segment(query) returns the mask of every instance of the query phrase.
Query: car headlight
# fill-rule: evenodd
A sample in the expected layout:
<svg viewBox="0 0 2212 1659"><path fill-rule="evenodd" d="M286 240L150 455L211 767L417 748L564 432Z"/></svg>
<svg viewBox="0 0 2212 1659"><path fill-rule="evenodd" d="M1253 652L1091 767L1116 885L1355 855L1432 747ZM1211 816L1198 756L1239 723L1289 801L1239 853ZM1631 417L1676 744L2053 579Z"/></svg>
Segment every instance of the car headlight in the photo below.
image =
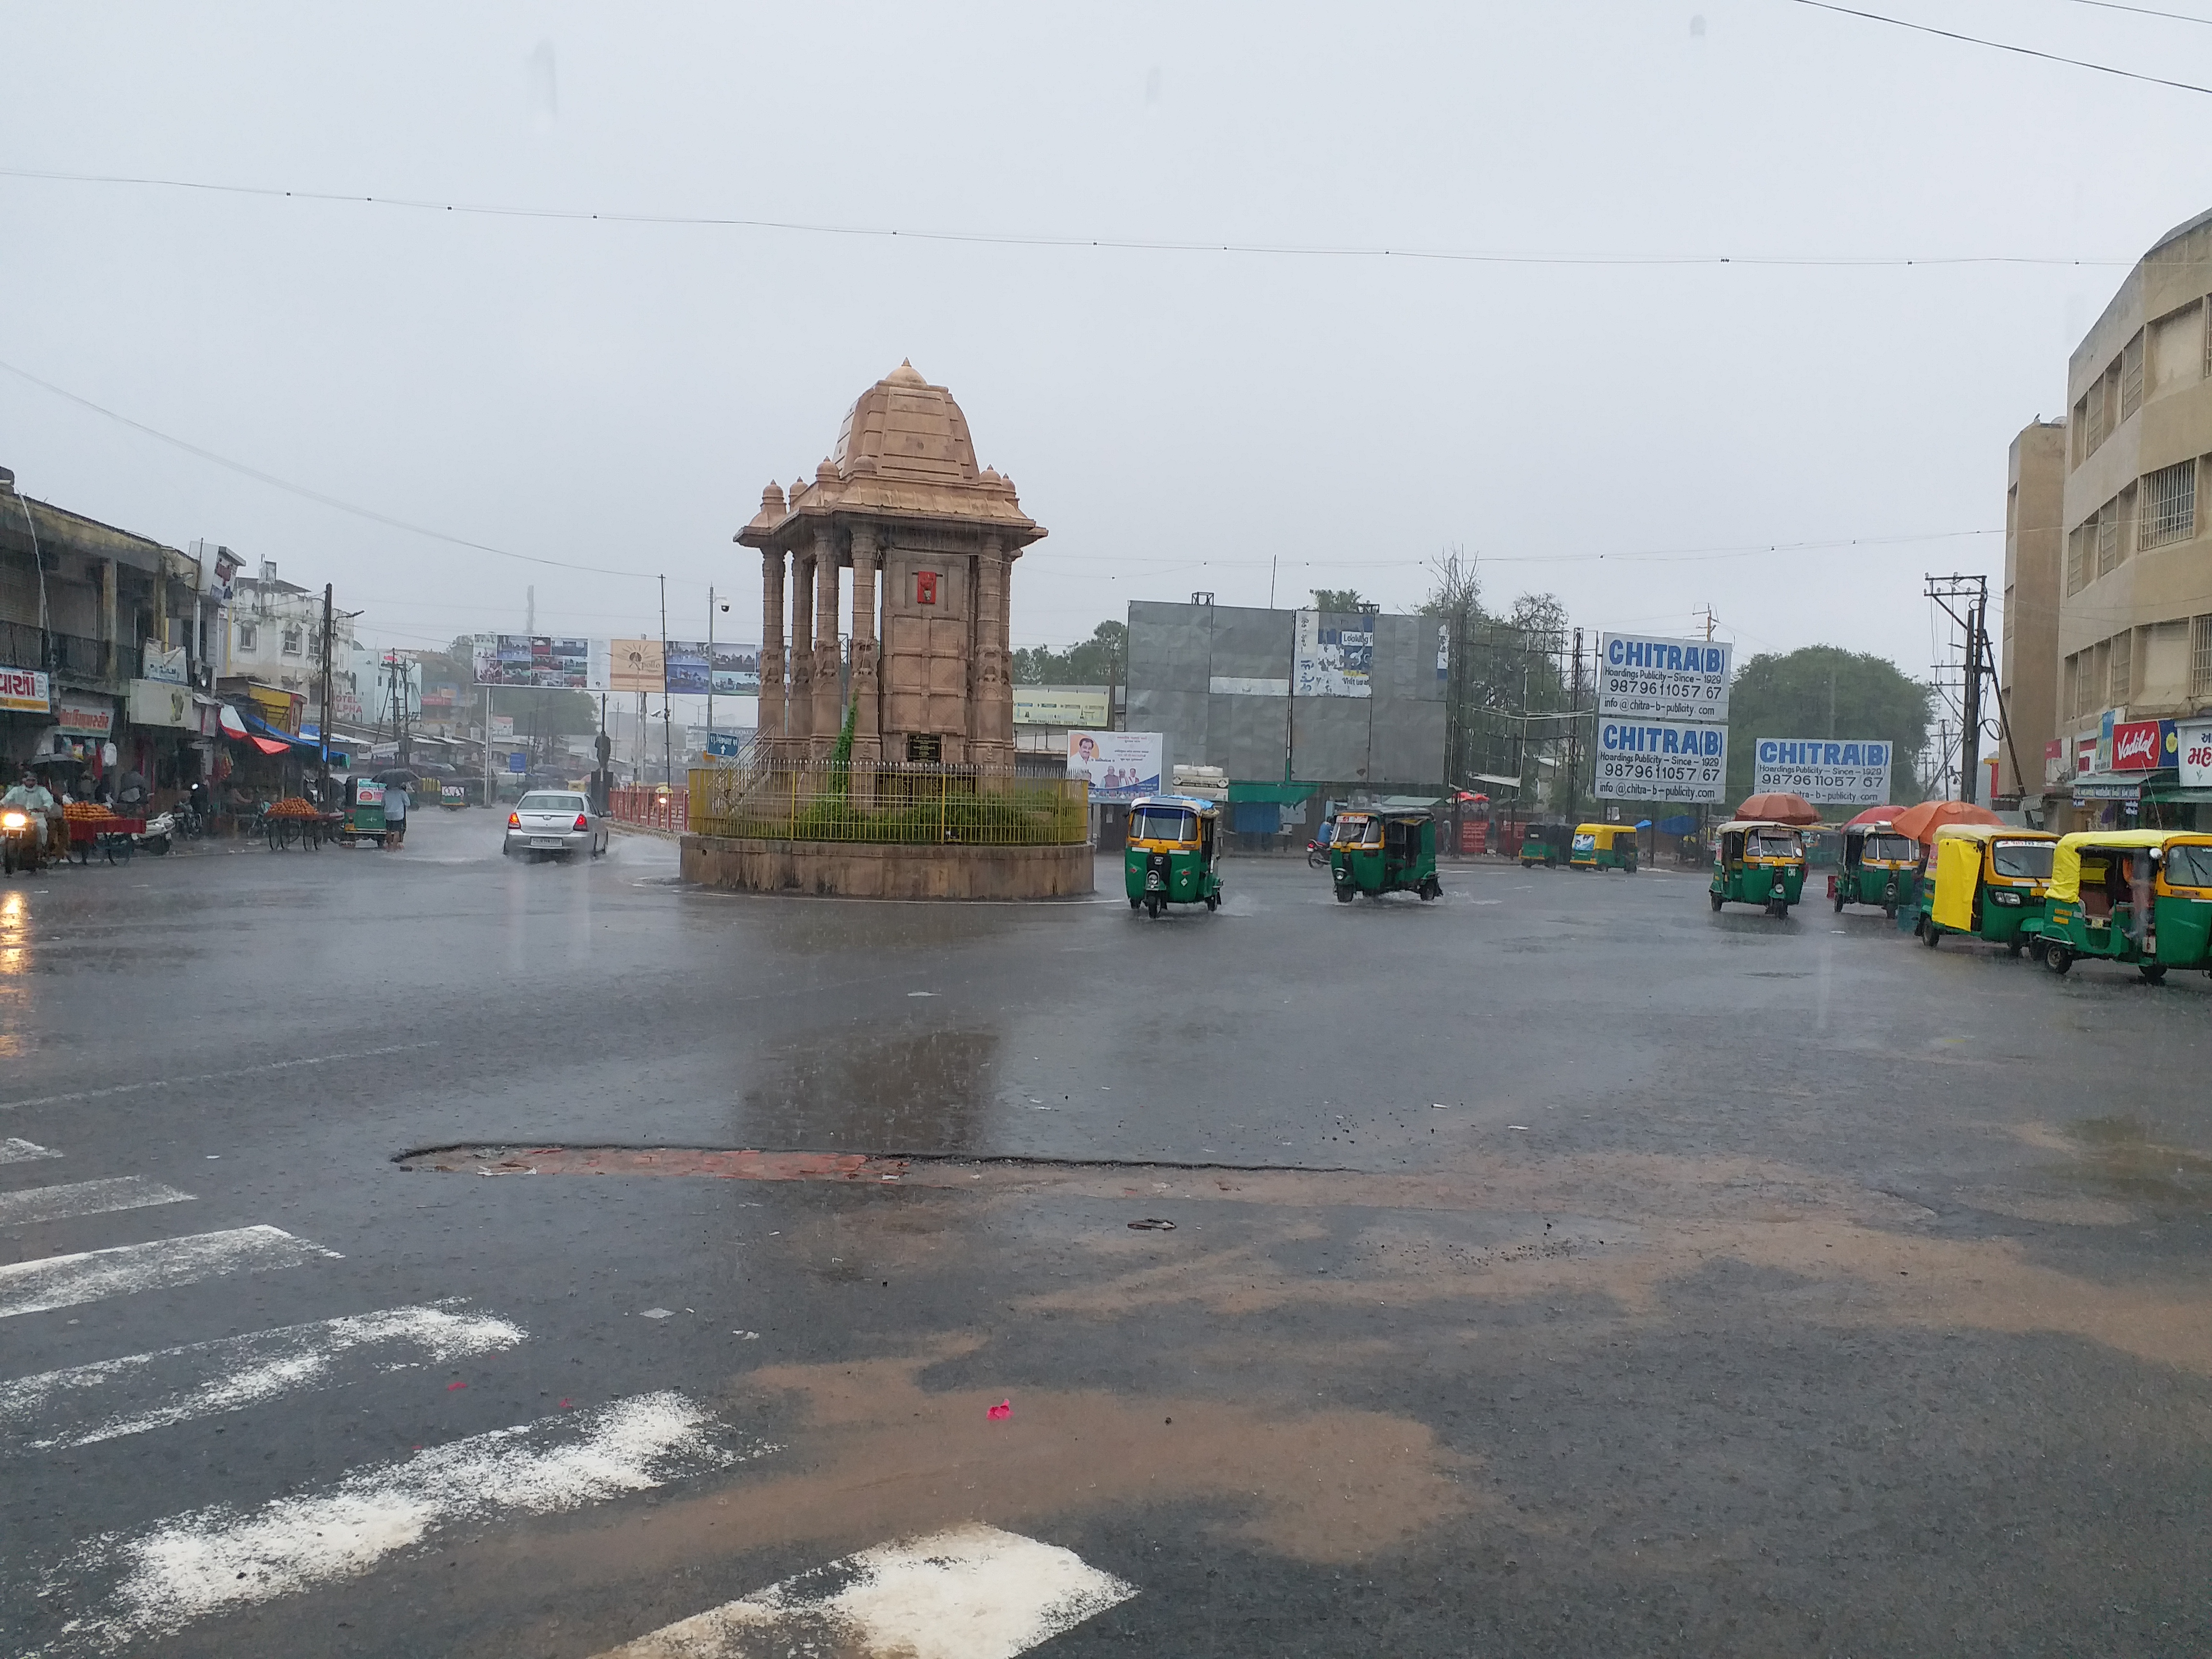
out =
<svg viewBox="0 0 2212 1659"><path fill-rule="evenodd" d="M2023 902L2018 892L2004 890L1993 890L1991 895L1994 902L2002 906L2019 907Z"/></svg>

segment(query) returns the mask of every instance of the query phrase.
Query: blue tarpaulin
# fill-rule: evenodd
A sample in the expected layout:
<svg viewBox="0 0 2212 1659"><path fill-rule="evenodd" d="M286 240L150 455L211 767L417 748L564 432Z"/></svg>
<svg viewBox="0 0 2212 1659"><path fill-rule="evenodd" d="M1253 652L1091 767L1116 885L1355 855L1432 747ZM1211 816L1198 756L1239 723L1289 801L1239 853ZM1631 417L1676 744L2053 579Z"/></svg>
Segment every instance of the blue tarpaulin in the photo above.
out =
<svg viewBox="0 0 2212 1659"><path fill-rule="evenodd" d="M1674 836L1687 835L1694 832L1698 827L1695 816L1686 814L1677 814L1657 822L1655 827L1658 833Z"/></svg>

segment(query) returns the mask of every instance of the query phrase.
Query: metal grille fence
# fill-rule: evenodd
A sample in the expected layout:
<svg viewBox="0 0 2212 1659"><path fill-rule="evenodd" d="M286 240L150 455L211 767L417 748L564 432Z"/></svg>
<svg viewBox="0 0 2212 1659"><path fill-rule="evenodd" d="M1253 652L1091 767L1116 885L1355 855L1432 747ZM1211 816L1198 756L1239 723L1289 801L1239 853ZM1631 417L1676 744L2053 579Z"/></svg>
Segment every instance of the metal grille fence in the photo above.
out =
<svg viewBox="0 0 2212 1659"><path fill-rule="evenodd" d="M2148 476L2142 482L2144 503L2140 545L2147 549L2194 537L2196 515L2196 462L2192 459L2173 465Z"/></svg>
<svg viewBox="0 0 2212 1659"><path fill-rule="evenodd" d="M688 807L685 791L666 791L642 786L618 787L609 790L609 816L617 820L645 827L672 831L682 829L686 821Z"/></svg>
<svg viewBox="0 0 2212 1659"><path fill-rule="evenodd" d="M690 773L689 827L693 833L728 837L905 844L1078 846L1088 841L1088 785L1086 780L1028 776L1007 769L925 764L872 764L768 758L751 765L699 768Z"/></svg>

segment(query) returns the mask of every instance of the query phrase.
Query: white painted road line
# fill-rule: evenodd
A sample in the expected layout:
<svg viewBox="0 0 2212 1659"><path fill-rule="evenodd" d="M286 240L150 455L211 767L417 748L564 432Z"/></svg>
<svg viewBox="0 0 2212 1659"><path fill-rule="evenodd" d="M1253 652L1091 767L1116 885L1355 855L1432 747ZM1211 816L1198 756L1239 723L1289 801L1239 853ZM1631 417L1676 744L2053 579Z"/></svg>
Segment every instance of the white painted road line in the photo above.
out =
<svg viewBox="0 0 2212 1659"><path fill-rule="evenodd" d="M364 1574L386 1558L455 1524L483 1524L505 1516L554 1514L732 1465L776 1449L761 1442L740 1443L683 1395L663 1391L429 1448L403 1462L358 1468L319 1491L273 1499L246 1512L221 1504L174 1516L137 1532L98 1537L44 1574L41 1595L68 1587L72 1603L100 1609L70 1620L46 1654L105 1652L181 1629L197 1619Z"/></svg>
<svg viewBox="0 0 2212 1659"><path fill-rule="evenodd" d="M52 1257L0 1267L0 1318L47 1311L113 1296L173 1286L235 1273L277 1269L337 1255L275 1227L264 1224Z"/></svg>
<svg viewBox="0 0 2212 1659"><path fill-rule="evenodd" d="M74 1448L245 1408L295 1392L336 1388L374 1375L506 1350L526 1340L526 1332L505 1320L455 1311L449 1305L404 1307L285 1327L44 1373L0 1384L0 1454Z"/></svg>
<svg viewBox="0 0 2212 1659"><path fill-rule="evenodd" d="M866 1659L1012 1659L1136 1595L1135 1587L1087 1565L1073 1552L978 1523L866 1551L648 1634L599 1656L599 1659L781 1659L806 1653Z"/></svg>
<svg viewBox="0 0 2212 1659"><path fill-rule="evenodd" d="M98 1088L0 1102L0 1110L103 1098L138 1091L190 1086L210 1082L228 1082L240 1077L337 1063L408 1052L437 1045L429 1042L416 1042L369 1048L351 1053L291 1058L203 1074L148 1079Z"/></svg>
<svg viewBox="0 0 2212 1659"><path fill-rule="evenodd" d="M59 1158L62 1154L20 1138L0 1139L0 1164L45 1158Z"/></svg>
<svg viewBox="0 0 2212 1659"><path fill-rule="evenodd" d="M194 1195L139 1176L121 1176L0 1193L0 1228L194 1200Z"/></svg>

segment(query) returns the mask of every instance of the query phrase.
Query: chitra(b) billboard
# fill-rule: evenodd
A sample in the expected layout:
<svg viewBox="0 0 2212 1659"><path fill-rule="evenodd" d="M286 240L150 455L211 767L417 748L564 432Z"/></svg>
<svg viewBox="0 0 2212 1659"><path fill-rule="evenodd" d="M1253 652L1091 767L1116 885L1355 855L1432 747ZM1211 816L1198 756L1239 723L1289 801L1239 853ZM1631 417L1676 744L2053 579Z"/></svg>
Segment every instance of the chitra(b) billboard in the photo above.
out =
<svg viewBox="0 0 2212 1659"><path fill-rule="evenodd" d="M1593 793L1600 798L1675 804L1713 803L1724 799L1727 762L1727 727L1692 723L1613 720L1601 717L1596 723L1597 749L1595 759Z"/></svg>
<svg viewBox="0 0 2212 1659"><path fill-rule="evenodd" d="M1862 806L1887 804L1889 799L1893 744L1881 740L1782 739L1761 738L1755 740L1753 793L1783 792L1797 794L1812 804Z"/></svg>
<svg viewBox="0 0 2212 1659"><path fill-rule="evenodd" d="M1733 647L1724 642L1607 633L1601 635L1597 667L1597 711L1600 715L1619 715L1659 721L1726 722Z"/></svg>

